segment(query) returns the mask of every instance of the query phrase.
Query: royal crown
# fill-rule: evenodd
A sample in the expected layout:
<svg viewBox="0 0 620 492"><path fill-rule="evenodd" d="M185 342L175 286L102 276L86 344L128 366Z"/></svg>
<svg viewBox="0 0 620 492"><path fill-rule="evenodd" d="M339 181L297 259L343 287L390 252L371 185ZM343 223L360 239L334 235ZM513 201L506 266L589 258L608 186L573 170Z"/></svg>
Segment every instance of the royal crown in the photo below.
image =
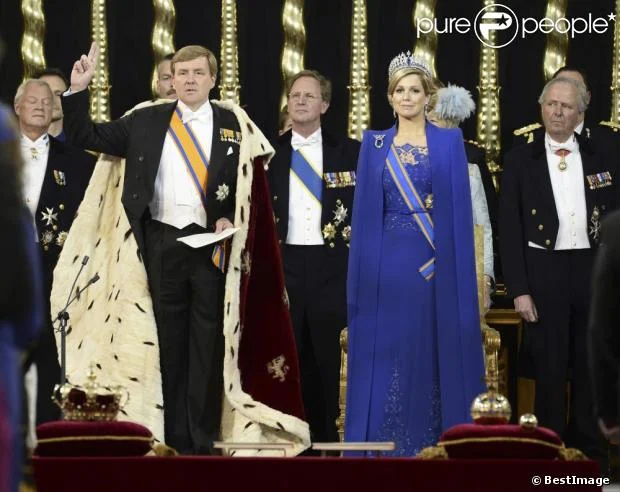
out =
<svg viewBox="0 0 620 492"><path fill-rule="evenodd" d="M116 419L118 413L128 402L129 394L126 388L120 385L111 387L107 386L101 386L97 381L97 377L91 365L88 377L88 381L82 386L67 383L55 386L52 400L62 409L64 420L112 421Z"/></svg>
<svg viewBox="0 0 620 492"><path fill-rule="evenodd" d="M410 51L400 53L400 54L393 58L389 66L388 72L389 80L391 80L395 73L402 69L409 68L414 68L423 72L427 77L432 78L432 75L430 70L426 63L420 58L412 55Z"/></svg>

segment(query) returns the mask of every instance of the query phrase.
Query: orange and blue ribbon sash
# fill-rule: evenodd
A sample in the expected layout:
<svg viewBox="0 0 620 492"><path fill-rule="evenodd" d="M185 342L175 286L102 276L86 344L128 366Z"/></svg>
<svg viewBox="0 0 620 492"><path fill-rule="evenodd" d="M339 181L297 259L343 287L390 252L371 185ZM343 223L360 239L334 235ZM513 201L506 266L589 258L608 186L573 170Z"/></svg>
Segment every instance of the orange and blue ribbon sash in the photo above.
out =
<svg viewBox="0 0 620 492"><path fill-rule="evenodd" d="M189 125L182 122L182 115L180 109L177 107L171 118L170 126L168 131L171 137L186 165L189 175L190 175L204 207L206 208L206 191L207 187L209 162L193 131Z"/></svg>
<svg viewBox="0 0 620 492"><path fill-rule="evenodd" d="M207 204L206 191L207 187L209 162L204 151L189 124L183 124L181 110L177 107L171 118L170 126L168 131L173 141L185 163L188 172L191 177L197 192L206 211ZM212 255L212 260L216 267L225 273L227 261L226 248L226 242L215 244Z"/></svg>
<svg viewBox="0 0 620 492"><path fill-rule="evenodd" d="M316 170L300 150L294 150L292 154L291 169L291 174L296 176L303 185L314 198L321 204L322 188L322 177Z"/></svg>
<svg viewBox="0 0 620 492"><path fill-rule="evenodd" d="M220 270L225 273L228 259L227 254L228 239L226 239L214 245L212 256L212 260L215 266Z"/></svg>
<svg viewBox="0 0 620 492"><path fill-rule="evenodd" d="M430 246L434 249L434 225L432 219L425 206L420 196L408 175L405 168L396 151L393 144L388 153L386 161L387 167L402 197L412 214L422 233L427 240ZM419 271L426 280L430 280L434 275L434 267L435 259L433 256L419 268Z"/></svg>

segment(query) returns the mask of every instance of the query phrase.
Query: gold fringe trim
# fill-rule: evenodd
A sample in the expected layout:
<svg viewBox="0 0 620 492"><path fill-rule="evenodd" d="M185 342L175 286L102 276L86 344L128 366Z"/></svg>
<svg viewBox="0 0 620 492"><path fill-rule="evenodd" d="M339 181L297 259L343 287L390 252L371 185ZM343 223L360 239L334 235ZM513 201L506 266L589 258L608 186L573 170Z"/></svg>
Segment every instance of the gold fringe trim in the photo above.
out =
<svg viewBox="0 0 620 492"><path fill-rule="evenodd" d="M445 449L441 444L437 446L433 446L422 449L416 456L416 458L425 459L448 459L448 455Z"/></svg>
<svg viewBox="0 0 620 492"><path fill-rule="evenodd" d="M503 442L513 442L537 444L552 448L553 449L560 450L565 447L562 445L557 445L540 440L531 438L496 437L490 437L486 438L467 438L456 440L446 441L442 441L441 446L447 446L471 443Z"/></svg>
<svg viewBox="0 0 620 492"><path fill-rule="evenodd" d="M60 442L83 441L97 441L101 440L122 441L130 441L153 442L153 437L122 436L114 435L102 435L100 436L84 436L66 437L52 438L42 439L38 439L37 443L42 444Z"/></svg>

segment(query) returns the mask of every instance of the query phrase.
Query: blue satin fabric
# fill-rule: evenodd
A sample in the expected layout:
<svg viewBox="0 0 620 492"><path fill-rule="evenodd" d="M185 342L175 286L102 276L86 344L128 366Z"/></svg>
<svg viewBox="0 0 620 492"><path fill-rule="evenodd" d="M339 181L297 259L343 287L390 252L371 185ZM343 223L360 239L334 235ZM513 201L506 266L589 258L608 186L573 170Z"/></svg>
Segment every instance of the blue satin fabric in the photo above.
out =
<svg viewBox="0 0 620 492"><path fill-rule="evenodd" d="M427 123L426 130L431 190L418 189L421 194L433 193L433 210L435 257L435 277L427 282L416 270L433 251L417 228L398 228L391 230L385 221L393 211L383 209L386 202L384 187L386 155L394 139L395 129L365 132L360 153L353 211L347 289L349 335L347 400L345 439L351 441L396 440L399 447L395 455L413 455L436 440L441 431L470 420L469 408L474 398L484 390L484 371L475 272L473 229L468 172L461 131L457 129L443 130ZM416 179L413 170L410 175L418 188L424 179ZM380 146L375 135L385 135Z"/></svg>

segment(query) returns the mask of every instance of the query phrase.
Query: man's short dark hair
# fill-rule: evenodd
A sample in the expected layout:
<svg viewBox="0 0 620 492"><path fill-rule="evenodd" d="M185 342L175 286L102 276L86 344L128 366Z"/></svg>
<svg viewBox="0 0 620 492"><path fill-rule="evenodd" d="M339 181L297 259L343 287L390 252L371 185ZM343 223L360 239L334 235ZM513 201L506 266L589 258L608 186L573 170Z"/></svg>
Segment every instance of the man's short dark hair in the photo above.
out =
<svg viewBox="0 0 620 492"><path fill-rule="evenodd" d="M47 67L37 71L33 74L31 78L35 79L39 79L44 76L57 76L64 81L66 88L70 86L68 78L62 70L58 68L52 67Z"/></svg>
<svg viewBox="0 0 620 492"><path fill-rule="evenodd" d="M551 79L554 79L561 75L562 72L570 71L579 73L581 76L588 92L590 92L590 87L585 71L581 68L576 66L570 65L564 65L557 70L552 76Z"/></svg>

